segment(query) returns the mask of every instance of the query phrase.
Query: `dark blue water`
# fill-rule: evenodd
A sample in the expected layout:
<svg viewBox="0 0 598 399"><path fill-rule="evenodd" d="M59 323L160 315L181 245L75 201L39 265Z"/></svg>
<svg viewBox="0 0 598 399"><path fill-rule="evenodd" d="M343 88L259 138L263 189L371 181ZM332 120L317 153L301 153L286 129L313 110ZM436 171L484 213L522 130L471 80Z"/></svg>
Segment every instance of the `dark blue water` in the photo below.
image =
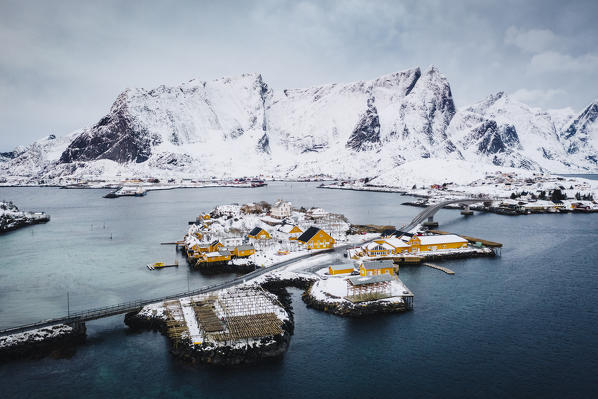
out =
<svg viewBox="0 0 598 399"><path fill-rule="evenodd" d="M281 360L233 369L188 366L170 357L165 338L155 332L129 334L120 317L88 323L89 341L70 359L13 362L0 366L0 383L4 397L362 397L408 396L413 397L591 397L598 386L594 376L598 361L598 227L598 215L531 215L510 217L488 214L465 218L458 211L444 210L437 215L443 229L505 243L501 258L445 262L457 274L453 277L433 269L415 266L401 268L401 278L415 294L414 312L355 320L345 319L305 308L297 290L293 291L296 327L289 350ZM153 273L143 267L146 262L175 257L174 248L156 245L160 242L180 239L189 219L220 202L289 199L297 205L318 205L344 213L355 223L403 224L421 209L397 206L406 199L396 194L319 190L311 184L278 183L256 190L218 189L153 192L143 198L101 200L102 190L0 189L0 198L12 199L24 209L42 209L53 215L52 222L0 236L0 327L65 313L67 290L76 309L178 291L207 284L209 279L184 267Z"/></svg>

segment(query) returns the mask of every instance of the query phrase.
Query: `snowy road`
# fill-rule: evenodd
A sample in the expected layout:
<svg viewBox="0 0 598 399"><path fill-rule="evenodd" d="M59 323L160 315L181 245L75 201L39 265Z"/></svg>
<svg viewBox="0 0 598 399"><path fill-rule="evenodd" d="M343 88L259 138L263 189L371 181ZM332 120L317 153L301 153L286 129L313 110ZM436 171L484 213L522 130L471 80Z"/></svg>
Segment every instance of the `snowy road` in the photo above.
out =
<svg viewBox="0 0 598 399"><path fill-rule="evenodd" d="M241 284L258 277L306 259L324 254L328 254L337 252L341 252L353 246L359 245L363 243L352 243L336 247L332 249L324 250L313 252L291 259L277 263L269 267L256 270L240 277L225 282L203 287L199 289L175 294L163 297L134 301L106 307L92 309L70 314L64 317L44 320L38 322L9 328L0 331L0 336L14 334L58 324L71 324L89 321L140 310L144 306L154 303L207 293L232 287Z"/></svg>

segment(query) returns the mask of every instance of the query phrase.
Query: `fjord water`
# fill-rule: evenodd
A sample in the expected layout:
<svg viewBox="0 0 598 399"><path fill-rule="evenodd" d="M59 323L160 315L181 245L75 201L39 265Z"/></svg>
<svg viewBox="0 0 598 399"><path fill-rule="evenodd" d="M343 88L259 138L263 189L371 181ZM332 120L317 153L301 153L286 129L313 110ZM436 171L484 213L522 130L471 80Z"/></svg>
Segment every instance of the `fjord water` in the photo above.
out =
<svg viewBox="0 0 598 399"><path fill-rule="evenodd" d="M296 327L288 352L281 359L256 365L224 369L205 366L192 367L170 357L166 339L155 332L130 333L120 316L88 323L88 340L71 358L13 362L0 365L0 383L3 397L354 397L483 397L589 397L597 387L594 376L598 361L598 248L598 214L534 215L511 217L483 213L466 219L455 210L442 210L437 216L441 229L505 243L501 257L460 260L442 263L457 273L453 276L422 266L401 267L400 277L415 294L415 309L409 313L350 320L305 308L298 290L292 290ZM189 220L218 204L286 198L298 206L319 206L346 214L351 222L402 225L421 210L399 205L408 198L397 194L317 189L314 183L273 183L258 189L213 188L151 192L144 198L101 199L108 190L63 190L52 188L0 188L0 199L12 200L22 209L47 211L52 217L51 223L29 227L0 236L0 328L66 314L68 291L71 311L197 288L235 275L204 276L188 269L180 258L181 267L151 273L144 266L149 262L175 260L174 247L158 245L182 238Z"/></svg>

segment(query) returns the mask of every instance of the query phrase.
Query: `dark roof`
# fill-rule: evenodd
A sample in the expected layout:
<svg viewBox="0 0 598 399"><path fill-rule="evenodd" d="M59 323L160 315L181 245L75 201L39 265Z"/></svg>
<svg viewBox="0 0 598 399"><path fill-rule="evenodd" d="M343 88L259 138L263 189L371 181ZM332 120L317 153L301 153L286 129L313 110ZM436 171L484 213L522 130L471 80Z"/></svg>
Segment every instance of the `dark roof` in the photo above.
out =
<svg viewBox="0 0 598 399"><path fill-rule="evenodd" d="M395 229L387 229L383 231L382 231L381 235L382 237L386 237L394 235L396 231Z"/></svg>
<svg viewBox="0 0 598 399"><path fill-rule="evenodd" d="M214 241L209 245L214 246L219 243L219 240L216 240Z"/></svg>
<svg viewBox="0 0 598 399"><path fill-rule="evenodd" d="M263 229L259 227L255 227L255 228L251 230L249 234L250 236L254 236L258 234L262 229L263 231Z"/></svg>
<svg viewBox="0 0 598 399"><path fill-rule="evenodd" d="M402 233L401 236L413 237L414 234L405 232L406 233Z"/></svg>
<svg viewBox="0 0 598 399"><path fill-rule="evenodd" d="M297 240L305 243L307 242L317 234L321 229L317 228L318 227L310 226L305 232L299 236Z"/></svg>

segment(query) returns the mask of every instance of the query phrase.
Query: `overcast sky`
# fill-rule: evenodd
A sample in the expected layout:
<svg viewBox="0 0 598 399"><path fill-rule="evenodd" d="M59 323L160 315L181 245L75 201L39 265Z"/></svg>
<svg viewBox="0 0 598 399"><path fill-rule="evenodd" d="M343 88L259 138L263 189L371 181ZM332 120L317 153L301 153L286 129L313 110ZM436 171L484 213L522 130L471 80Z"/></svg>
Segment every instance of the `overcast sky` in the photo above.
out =
<svg viewBox="0 0 598 399"><path fill-rule="evenodd" d="M117 95L127 87L151 88L161 84L173 85L194 78L204 80L258 71L272 88L278 89L375 78L380 75L417 66L435 65L449 78L457 106L465 106L501 89L531 105L546 108L572 107L576 112L598 97L598 1L509 1L357 1L143 1L0 1L0 149L5 151L53 133L63 135L97 122L108 110Z"/></svg>

